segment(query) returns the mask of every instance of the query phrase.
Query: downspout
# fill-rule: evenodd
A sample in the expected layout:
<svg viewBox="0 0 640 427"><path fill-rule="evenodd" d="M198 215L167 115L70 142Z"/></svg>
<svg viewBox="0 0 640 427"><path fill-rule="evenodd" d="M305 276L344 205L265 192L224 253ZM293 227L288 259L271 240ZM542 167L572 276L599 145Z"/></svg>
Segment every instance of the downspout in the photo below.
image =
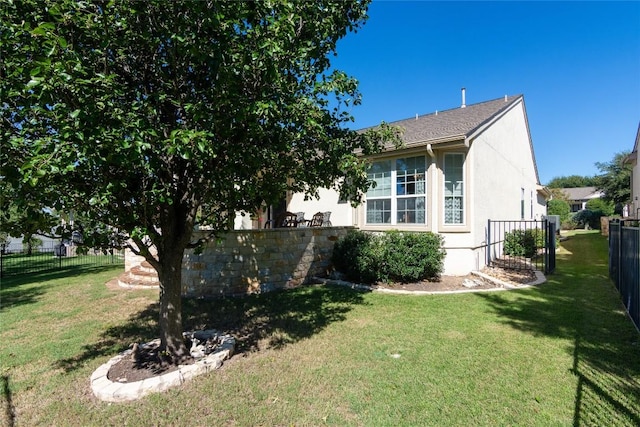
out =
<svg viewBox="0 0 640 427"><path fill-rule="evenodd" d="M438 233L438 220L439 222L438 213L438 190L437 183L438 179L437 174L437 167L436 156L433 150L432 146L429 142L426 147L427 152L432 160L432 165L428 168L431 169L430 178L436 177L433 179L428 179L427 182L431 187L431 193L432 195L431 200L427 200L430 204L431 216L431 231L434 233Z"/></svg>
<svg viewBox="0 0 640 427"><path fill-rule="evenodd" d="M432 148L432 145L429 143L426 148L428 153L431 158L435 159L435 154Z"/></svg>

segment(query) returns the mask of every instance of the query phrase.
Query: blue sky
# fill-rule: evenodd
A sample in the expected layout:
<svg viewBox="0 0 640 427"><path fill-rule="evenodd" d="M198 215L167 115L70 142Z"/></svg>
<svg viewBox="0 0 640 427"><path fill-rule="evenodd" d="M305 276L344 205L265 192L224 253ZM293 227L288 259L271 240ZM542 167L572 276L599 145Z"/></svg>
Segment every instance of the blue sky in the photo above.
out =
<svg viewBox="0 0 640 427"><path fill-rule="evenodd" d="M467 105L509 95L524 94L541 184L547 184L553 177L575 175L593 176L599 172L595 162L609 162L619 151L632 150L640 119L640 2L483 2L375 1L369 7L369 21L356 33L350 33L338 43L338 56L332 59L332 65L358 78L363 99L361 104L350 111L355 119L354 130L374 125L461 106L461 87L466 87Z"/></svg>

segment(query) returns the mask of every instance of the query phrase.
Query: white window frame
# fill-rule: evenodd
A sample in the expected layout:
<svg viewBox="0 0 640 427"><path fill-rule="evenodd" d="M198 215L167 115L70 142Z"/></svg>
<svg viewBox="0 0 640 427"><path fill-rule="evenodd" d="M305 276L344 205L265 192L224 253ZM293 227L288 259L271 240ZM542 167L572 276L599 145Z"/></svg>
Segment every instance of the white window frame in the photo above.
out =
<svg viewBox="0 0 640 427"><path fill-rule="evenodd" d="M466 173L466 154L462 152L450 152L448 153L444 153L442 159L443 163L442 168L442 222L444 227L463 227L467 225L467 218L466 220L467 213L466 198L467 194L466 187L467 174ZM447 196L447 156L459 156L463 159L461 163L462 179L461 184L462 192L462 196ZM462 222L459 223L455 222L447 222L446 207L446 201L447 197L461 198L461 214Z"/></svg>
<svg viewBox="0 0 640 427"><path fill-rule="evenodd" d="M366 201L364 205L364 215L365 225L370 226L394 226L425 227L428 222L427 214L428 186L428 158L424 155L407 155L388 159L382 159L374 161L372 163L390 162L390 180L391 186L389 194L372 196L369 192L366 197ZM420 158L424 160L424 169L422 173L424 177L423 181L419 181L413 185L423 185L422 193L408 194L398 195L398 178L397 161L401 159L411 159L414 158ZM398 221L398 200L403 199L420 198L421 196L424 200L424 222L406 222ZM374 202L379 200L390 200L389 222L369 222L368 217L368 211L369 201Z"/></svg>

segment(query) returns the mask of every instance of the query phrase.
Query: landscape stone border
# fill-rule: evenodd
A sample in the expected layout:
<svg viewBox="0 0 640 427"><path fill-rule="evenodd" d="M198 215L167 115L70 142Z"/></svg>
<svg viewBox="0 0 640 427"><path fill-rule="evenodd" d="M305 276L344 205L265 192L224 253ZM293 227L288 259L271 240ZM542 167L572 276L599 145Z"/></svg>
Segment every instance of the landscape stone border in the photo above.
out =
<svg viewBox="0 0 640 427"><path fill-rule="evenodd" d="M314 277L313 280L325 285L329 284L349 287L349 288L389 294L414 295L456 294L464 293L490 292L522 289L539 285L545 282L546 278L542 272L534 270L536 278L534 281L528 283L516 285L511 283L506 282L478 271L472 271L471 274L487 280L495 284L495 288L485 289L473 289L473 288L449 291L417 291L396 289L376 288L366 285L354 283L342 280Z"/></svg>
<svg viewBox="0 0 640 427"><path fill-rule="evenodd" d="M177 370L161 375L155 376L144 380L132 382L115 382L108 379L107 375L111 367L130 354L133 350L129 349L114 357L94 371L90 379L92 391L98 399L109 402L125 402L139 399L151 393L164 391L170 388L178 386L199 375L205 374L221 367L224 361L232 356L235 348L235 339L230 335L220 335L221 341L215 352L201 358L192 364L179 366ZM158 344L160 340L154 340L148 344Z"/></svg>

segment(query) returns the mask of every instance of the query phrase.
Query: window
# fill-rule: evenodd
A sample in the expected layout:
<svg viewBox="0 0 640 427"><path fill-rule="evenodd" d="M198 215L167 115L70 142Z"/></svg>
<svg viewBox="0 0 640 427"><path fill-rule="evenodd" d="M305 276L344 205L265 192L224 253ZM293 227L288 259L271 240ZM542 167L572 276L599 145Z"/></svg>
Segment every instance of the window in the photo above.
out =
<svg viewBox="0 0 640 427"><path fill-rule="evenodd" d="M521 188L521 204L520 208L521 212L521 219L524 220L525 218L525 189L523 188Z"/></svg>
<svg viewBox="0 0 640 427"><path fill-rule="evenodd" d="M426 224L426 199L425 195L426 183L426 162L424 156L387 160L373 163L368 172L368 178L376 183L375 188L371 188L367 193L366 212L366 224Z"/></svg>
<svg viewBox="0 0 640 427"><path fill-rule="evenodd" d="M449 153L444 155L444 164L443 168L444 174L444 223L448 225L460 225L464 224L464 154L460 153Z"/></svg>

